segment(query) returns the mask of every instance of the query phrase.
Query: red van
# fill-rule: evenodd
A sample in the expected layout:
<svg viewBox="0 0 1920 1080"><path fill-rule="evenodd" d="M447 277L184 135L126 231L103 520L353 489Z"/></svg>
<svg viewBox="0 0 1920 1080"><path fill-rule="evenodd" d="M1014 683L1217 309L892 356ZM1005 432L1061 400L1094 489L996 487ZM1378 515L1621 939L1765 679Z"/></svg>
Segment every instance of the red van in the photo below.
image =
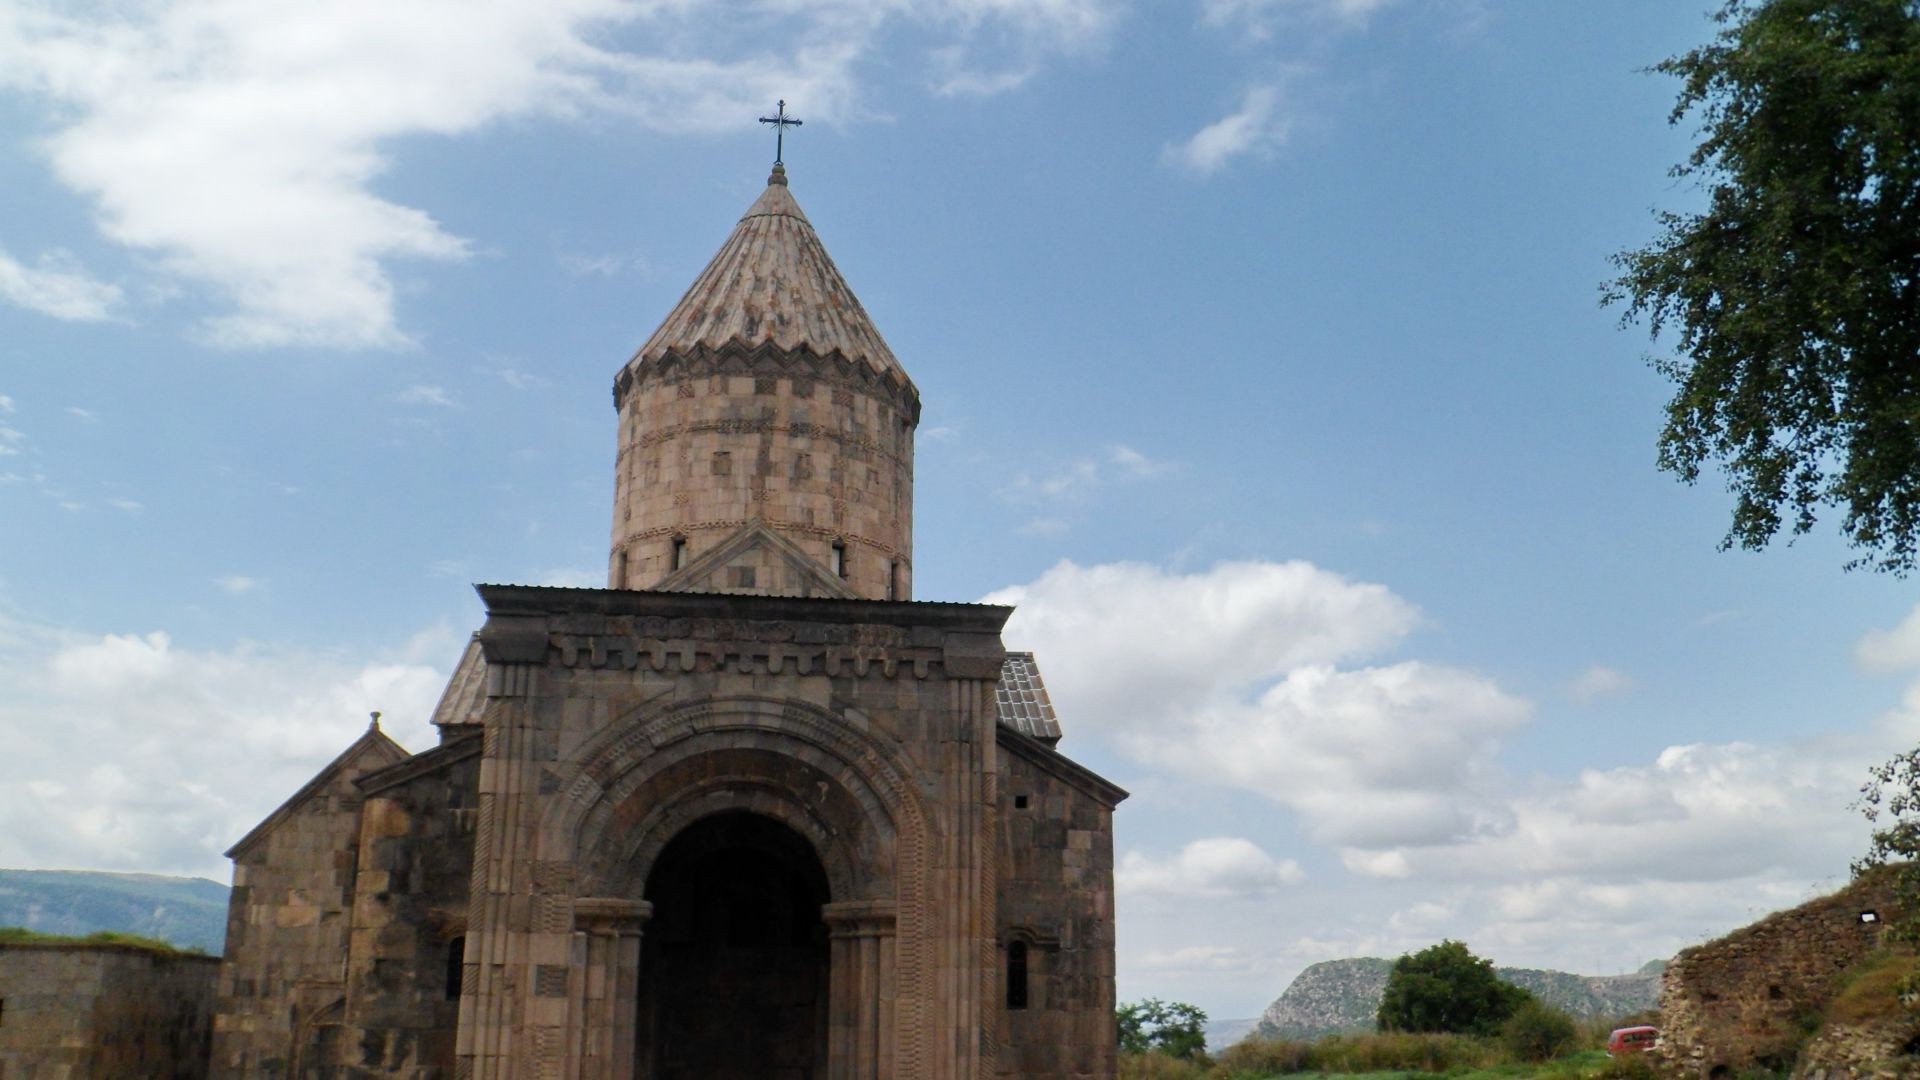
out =
<svg viewBox="0 0 1920 1080"><path fill-rule="evenodd" d="M1653 1048L1657 1041L1658 1035L1657 1028L1650 1026L1633 1026L1613 1030L1610 1034L1606 1046L1606 1051L1609 1056L1619 1056L1644 1052Z"/></svg>

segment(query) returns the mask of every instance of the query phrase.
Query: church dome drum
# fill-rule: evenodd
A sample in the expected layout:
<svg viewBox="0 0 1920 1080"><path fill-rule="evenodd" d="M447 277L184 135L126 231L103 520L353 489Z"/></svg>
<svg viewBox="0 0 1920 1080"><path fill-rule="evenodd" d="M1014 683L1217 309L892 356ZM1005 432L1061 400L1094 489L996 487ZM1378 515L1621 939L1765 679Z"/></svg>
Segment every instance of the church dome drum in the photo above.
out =
<svg viewBox="0 0 1920 1080"><path fill-rule="evenodd" d="M918 392L845 282L788 189L783 166L776 165L767 187L669 315L617 376L614 393L620 424L609 583L612 588L905 600L910 598L913 444L920 408Z"/></svg>

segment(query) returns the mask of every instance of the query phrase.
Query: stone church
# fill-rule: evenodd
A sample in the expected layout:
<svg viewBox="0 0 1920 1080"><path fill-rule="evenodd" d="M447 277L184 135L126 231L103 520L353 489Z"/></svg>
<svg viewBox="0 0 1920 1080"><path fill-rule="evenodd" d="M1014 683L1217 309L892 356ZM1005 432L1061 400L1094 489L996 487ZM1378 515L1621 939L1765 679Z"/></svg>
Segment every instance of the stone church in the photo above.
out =
<svg viewBox="0 0 1920 1080"><path fill-rule="evenodd" d="M1059 753L1055 715L1032 654L1007 652L1000 635L1010 607L913 600L912 480L919 393L831 261L776 163L768 185L682 299L614 379L618 445L608 589L478 585L487 612L434 714L439 745L411 755L374 726L233 847L234 881L214 1033L213 1076L706 1080L1112 1078L1115 1068L1112 813L1126 792Z"/></svg>

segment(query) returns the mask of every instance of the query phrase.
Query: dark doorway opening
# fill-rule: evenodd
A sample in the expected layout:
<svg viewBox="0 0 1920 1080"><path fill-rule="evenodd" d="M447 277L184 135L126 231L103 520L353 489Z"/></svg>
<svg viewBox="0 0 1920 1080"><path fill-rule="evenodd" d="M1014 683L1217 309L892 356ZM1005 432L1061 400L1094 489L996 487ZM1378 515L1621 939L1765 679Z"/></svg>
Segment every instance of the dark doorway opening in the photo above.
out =
<svg viewBox="0 0 1920 1080"><path fill-rule="evenodd" d="M654 912L642 938L637 1074L645 1080L815 1080L825 1075L829 946L820 908L830 899L825 872L807 839L776 821L743 811L703 818L670 840L651 870L645 890Z"/></svg>

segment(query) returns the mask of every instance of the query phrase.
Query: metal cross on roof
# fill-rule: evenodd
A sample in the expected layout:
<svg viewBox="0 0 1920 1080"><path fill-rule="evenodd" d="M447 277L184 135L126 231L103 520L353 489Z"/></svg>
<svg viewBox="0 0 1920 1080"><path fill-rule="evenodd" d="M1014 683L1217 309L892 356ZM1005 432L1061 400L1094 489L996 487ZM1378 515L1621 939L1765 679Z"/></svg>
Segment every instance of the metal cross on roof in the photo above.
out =
<svg viewBox="0 0 1920 1080"><path fill-rule="evenodd" d="M789 126L800 126L804 122L799 119L788 117L785 112L785 103L783 99L778 102L778 110L775 117L759 117L759 122L765 124L772 124L776 126L776 165L783 165L783 147L784 127Z"/></svg>

